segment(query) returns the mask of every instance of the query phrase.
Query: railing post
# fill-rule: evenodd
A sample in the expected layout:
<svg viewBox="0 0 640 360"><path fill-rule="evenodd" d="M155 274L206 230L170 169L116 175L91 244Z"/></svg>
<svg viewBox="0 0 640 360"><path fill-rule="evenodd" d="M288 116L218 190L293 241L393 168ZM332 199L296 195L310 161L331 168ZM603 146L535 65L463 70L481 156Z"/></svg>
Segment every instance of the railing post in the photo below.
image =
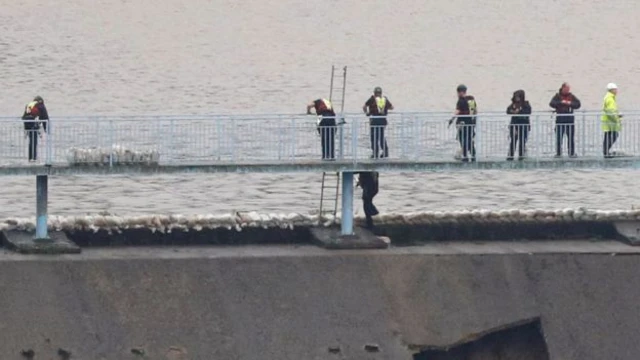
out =
<svg viewBox="0 0 640 360"><path fill-rule="evenodd" d="M48 216L47 210L48 204L48 175L37 175L36 180L36 228L35 241L46 241L50 240L48 234L47 224Z"/></svg>
<svg viewBox="0 0 640 360"><path fill-rule="evenodd" d="M358 162L358 153L357 149L358 145L358 119L354 117L351 121L352 123L352 129L351 144L353 160L352 161L355 166Z"/></svg>
<svg viewBox="0 0 640 360"><path fill-rule="evenodd" d="M296 147L296 135L297 131L296 124L296 117L292 117L291 122L291 137L290 135L291 143L291 152L290 159L291 161L295 161Z"/></svg>
<svg viewBox="0 0 640 360"><path fill-rule="evenodd" d="M341 235L345 236L353 235L353 197L354 191L353 182L354 172L342 172L342 208L341 231Z"/></svg>
<svg viewBox="0 0 640 360"><path fill-rule="evenodd" d="M53 151L52 144L52 138L51 133L52 135L51 126L51 120L49 119L47 120L46 121L46 129L45 134L46 132L47 148L47 152L46 156L45 165L50 166L52 165L52 149Z"/></svg>
<svg viewBox="0 0 640 360"><path fill-rule="evenodd" d="M170 129L169 130L170 140L168 145L168 149L165 150L167 158L170 159L171 154L174 152L175 148L175 141L174 120L173 118L169 120L169 125ZM162 136L162 134L159 135Z"/></svg>
<svg viewBox="0 0 640 360"><path fill-rule="evenodd" d="M342 119L343 119L344 114L341 113L338 118L336 122L338 124L339 128L338 127L339 135L340 146L339 153L339 159L342 160L344 159L344 124Z"/></svg>
<svg viewBox="0 0 640 360"><path fill-rule="evenodd" d="M222 133L222 121L220 117L216 118L216 136L218 140L217 143L218 147L217 154L217 160L219 161L221 160L222 148L222 143L224 136Z"/></svg>
<svg viewBox="0 0 640 360"><path fill-rule="evenodd" d="M582 123L581 127L582 127L581 133L582 133L580 141L581 141L581 146L582 152L581 156L586 156L586 128L587 124L586 119L586 111L582 110Z"/></svg>
<svg viewBox="0 0 640 360"><path fill-rule="evenodd" d="M483 123L478 115L475 116L475 124L471 130L467 132L467 136L471 136L472 148L472 153L467 155L477 162L480 157L481 151L479 151L483 148L482 139L482 135ZM475 131L475 136L473 135Z"/></svg>
<svg viewBox="0 0 640 360"><path fill-rule="evenodd" d="M110 120L109 122L110 134L110 142L109 161L109 166L111 167L113 166L113 162L114 142L114 131L113 120Z"/></svg>

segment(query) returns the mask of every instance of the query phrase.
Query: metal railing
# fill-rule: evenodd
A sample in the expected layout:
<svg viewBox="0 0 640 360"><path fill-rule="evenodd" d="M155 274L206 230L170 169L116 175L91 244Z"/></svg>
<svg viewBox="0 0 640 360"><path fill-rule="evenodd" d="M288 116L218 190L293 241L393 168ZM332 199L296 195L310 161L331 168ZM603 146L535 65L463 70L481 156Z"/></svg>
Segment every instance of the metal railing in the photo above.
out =
<svg viewBox="0 0 640 360"><path fill-rule="evenodd" d="M103 164L114 165L122 161L123 155L118 155L116 150L133 154L154 152L159 158L159 163L164 165L234 163L304 163L322 159L321 136L326 136L325 156L351 162L377 161L452 162L461 156L462 148L475 149L476 161L505 160L510 156L510 146L514 146L514 159L519 157L519 142L512 141L526 138L523 157L534 161L557 156L557 140L562 139L562 157L571 156L568 139L574 137L574 155L580 158L603 158L603 132L601 128L601 112L576 112L574 124L556 124L556 117L551 112L530 114L530 126L510 125L511 115L500 113L481 113L476 116L475 125L449 125L450 113L394 113L387 116L387 126L370 126L370 119L362 114L343 114L345 124L319 129L315 116L295 115L246 115L240 116L218 115L187 116L69 117L53 118L48 124L48 135L41 127L37 136L25 131L24 122L17 118L0 118L0 166L29 165L29 143L34 137L38 139L36 164L69 165L71 149L92 149L105 152L106 156L100 160ZM612 156L640 156L640 112L625 114L619 136L612 148ZM135 162L137 158L131 154L129 161ZM83 162L76 157L73 162ZM87 162L97 162L94 157Z"/></svg>

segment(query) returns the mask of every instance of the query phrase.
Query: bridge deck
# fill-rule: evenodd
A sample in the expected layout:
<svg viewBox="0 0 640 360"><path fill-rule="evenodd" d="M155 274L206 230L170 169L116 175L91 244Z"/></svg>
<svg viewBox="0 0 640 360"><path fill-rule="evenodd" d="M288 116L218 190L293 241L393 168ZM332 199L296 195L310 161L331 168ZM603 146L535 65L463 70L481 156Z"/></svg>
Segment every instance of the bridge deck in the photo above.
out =
<svg viewBox="0 0 640 360"><path fill-rule="evenodd" d="M0 166L0 175L12 176L19 175L116 175L120 174L143 175L181 173L240 173L311 172L351 172L366 171L411 172L464 171L473 170L515 170L538 169L574 169L597 168L640 168L640 157L621 157L612 159L592 158L558 159L527 160L510 162L498 160L487 160L470 163L455 161L413 161L396 159L352 161L327 161L315 160L291 162L224 162L176 164L142 165L131 164L127 165L72 165L66 164L44 165L39 164Z"/></svg>
<svg viewBox="0 0 640 360"><path fill-rule="evenodd" d="M556 123L549 113L533 114L526 147L526 161L506 161L510 140L510 119L506 114L484 113L477 116L474 141L477 154L477 163L463 163L454 157L460 148L455 127L446 126L451 114L439 113L398 113L389 115L385 135L390 157L383 159L371 159L371 131L368 119L361 114L341 114L346 123L335 128L335 162L321 162L321 145L315 117L296 115L91 117L84 118L70 117L55 118L48 122L49 132L40 139L38 161L29 163L27 159L29 140L19 119L0 117L0 175L59 174L92 174L202 172L308 172L378 170L383 171L429 171L452 170L611 167L637 167L640 157L640 120L627 113L620 136L612 148L621 158L603 159L603 137L599 112L584 112L576 115L575 125L570 125L575 134L575 158L567 157L567 138L562 139L564 158L556 159Z"/></svg>

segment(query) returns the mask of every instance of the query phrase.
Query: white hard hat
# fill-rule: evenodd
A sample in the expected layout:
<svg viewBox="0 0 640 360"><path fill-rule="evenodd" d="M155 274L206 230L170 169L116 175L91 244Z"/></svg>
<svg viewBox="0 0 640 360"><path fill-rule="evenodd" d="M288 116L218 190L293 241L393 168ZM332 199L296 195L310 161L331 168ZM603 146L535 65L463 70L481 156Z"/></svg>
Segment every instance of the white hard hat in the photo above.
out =
<svg viewBox="0 0 640 360"><path fill-rule="evenodd" d="M611 83L607 84L607 90L617 89L617 85L614 83Z"/></svg>

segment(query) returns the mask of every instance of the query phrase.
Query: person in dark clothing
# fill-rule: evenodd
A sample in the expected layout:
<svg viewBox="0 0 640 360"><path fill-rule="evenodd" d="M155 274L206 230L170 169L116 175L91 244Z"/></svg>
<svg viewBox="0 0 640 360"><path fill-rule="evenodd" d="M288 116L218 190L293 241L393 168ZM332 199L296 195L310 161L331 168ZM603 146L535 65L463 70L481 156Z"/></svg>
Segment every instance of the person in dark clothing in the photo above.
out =
<svg viewBox="0 0 640 360"><path fill-rule="evenodd" d="M370 135L372 154L372 158L387 157L389 155L387 143L385 137L385 128L388 123L386 117L389 110L393 110L393 106L386 96L382 96L382 90L379 86L374 89L374 94L367 100L363 107L363 110L366 115L370 117Z"/></svg>
<svg viewBox="0 0 640 360"><path fill-rule="evenodd" d="M513 115L509 127L510 145L507 160L513 160L516 144L518 144L518 152L519 160L523 160L525 156L526 144L530 128L530 115L532 111L530 104L525 98L525 90L518 90L514 92L511 105L506 109L506 113Z"/></svg>
<svg viewBox="0 0 640 360"><path fill-rule="evenodd" d="M40 122L46 134L47 130L47 123L49 119L47 110L42 97L36 96L33 101L27 104L22 117L25 133L29 140L28 157L30 162L37 160L38 137L42 138L42 134L40 132Z"/></svg>
<svg viewBox="0 0 640 360"><path fill-rule="evenodd" d="M379 213L377 209L373 203L373 199L377 194L379 189L379 185L378 180L379 176L378 172L358 172L359 177L357 185L361 187L363 191L362 194L363 204L363 208L365 213L366 219L366 227L370 229L373 228L373 221L372 217L378 215Z"/></svg>
<svg viewBox="0 0 640 360"><path fill-rule="evenodd" d="M556 135L556 157L562 157L562 145L565 134L567 136L568 150L569 157L575 157L575 123L574 110L581 108L581 102L576 96L571 93L569 84L564 82L559 90L551 100L549 105L554 109L557 115L556 118L556 125L555 129Z"/></svg>
<svg viewBox="0 0 640 360"><path fill-rule="evenodd" d="M332 104L327 99L317 99L307 105L307 114L311 114L311 109L313 108L319 117L318 127L318 131L321 137L322 156L322 160L335 160L335 146L336 124L336 115L332 107Z"/></svg>
<svg viewBox="0 0 640 360"><path fill-rule="evenodd" d="M449 122L449 127L455 119L458 130L457 136L462 150L462 161L469 161L468 155L471 154L471 161L475 161L476 157L475 145L474 143L477 108L477 104L474 97L470 95L467 95L467 87L461 84L457 87L458 99L454 115Z"/></svg>

